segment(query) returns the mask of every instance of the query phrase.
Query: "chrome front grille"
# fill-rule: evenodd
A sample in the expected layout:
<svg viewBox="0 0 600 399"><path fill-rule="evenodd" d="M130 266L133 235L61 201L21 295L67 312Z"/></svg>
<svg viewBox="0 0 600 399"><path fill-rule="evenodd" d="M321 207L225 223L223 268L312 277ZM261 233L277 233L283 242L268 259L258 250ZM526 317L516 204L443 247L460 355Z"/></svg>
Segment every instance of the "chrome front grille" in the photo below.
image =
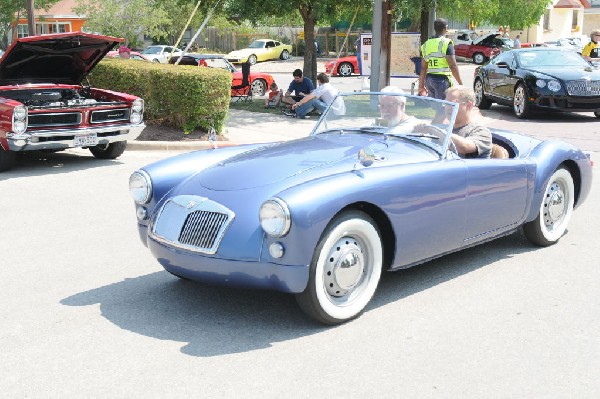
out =
<svg viewBox="0 0 600 399"><path fill-rule="evenodd" d="M97 110L92 112L90 120L90 123L103 123L121 121L129 121L130 116L128 107L127 108L119 109Z"/></svg>
<svg viewBox="0 0 600 399"><path fill-rule="evenodd" d="M587 97L596 96L600 96L600 81L592 81L581 79L579 80L567 81L567 91L569 95L576 96L589 96Z"/></svg>
<svg viewBox="0 0 600 399"><path fill-rule="evenodd" d="M207 249L213 247L215 242L222 227L227 222L228 216L225 214L216 212L200 211L196 211L189 214L181 231L179 238L179 242L185 245L190 245L199 248Z"/></svg>
<svg viewBox="0 0 600 399"><path fill-rule="evenodd" d="M63 113L35 113L29 114L28 119L28 126L33 127L56 126L68 126L77 125L81 124L82 117L80 112L67 112Z"/></svg>
<svg viewBox="0 0 600 399"><path fill-rule="evenodd" d="M175 247L201 253L212 254L216 253L219 245L228 227L234 219L234 213L222 205L203 197L187 195L182 195L168 199L152 220L150 228L150 236L159 241Z"/></svg>

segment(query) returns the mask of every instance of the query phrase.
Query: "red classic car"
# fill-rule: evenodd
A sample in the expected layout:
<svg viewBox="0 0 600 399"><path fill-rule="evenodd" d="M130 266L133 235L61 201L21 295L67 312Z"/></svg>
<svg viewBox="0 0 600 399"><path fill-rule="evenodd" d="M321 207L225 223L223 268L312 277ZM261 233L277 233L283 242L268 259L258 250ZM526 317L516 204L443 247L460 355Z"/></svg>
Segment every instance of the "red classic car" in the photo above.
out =
<svg viewBox="0 0 600 399"><path fill-rule="evenodd" d="M145 126L143 122L144 101L136 96L81 85L82 81L98 62L122 39L76 32L26 37L14 41L0 60L0 172L13 166L16 152L35 150L58 151L73 147L88 148L96 158L113 159L121 155L125 150L127 140L136 139Z"/></svg>
<svg viewBox="0 0 600 399"><path fill-rule="evenodd" d="M482 64L499 54L504 49L508 49L512 48L513 44L511 39L503 37L497 34L491 34L475 41L470 44L459 44L455 45L455 53L457 57L471 58L475 64Z"/></svg>
<svg viewBox="0 0 600 399"><path fill-rule="evenodd" d="M185 54L179 64L180 65L188 65L226 69L232 72L232 86L241 85L242 81L242 74L241 70L237 70L224 56L216 54ZM274 80L271 74L260 72L250 72L249 80L253 96L263 96ZM169 61L170 64L175 64L178 60L180 56L173 56Z"/></svg>
<svg viewBox="0 0 600 399"><path fill-rule="evenodd" d="M360 69L358 65L357 58L356 56L345 56L347 57L342 57L336 60L328 61L325 65L325 70L326 74L333 76L350 76L353 74L360 74Z"/></svg>

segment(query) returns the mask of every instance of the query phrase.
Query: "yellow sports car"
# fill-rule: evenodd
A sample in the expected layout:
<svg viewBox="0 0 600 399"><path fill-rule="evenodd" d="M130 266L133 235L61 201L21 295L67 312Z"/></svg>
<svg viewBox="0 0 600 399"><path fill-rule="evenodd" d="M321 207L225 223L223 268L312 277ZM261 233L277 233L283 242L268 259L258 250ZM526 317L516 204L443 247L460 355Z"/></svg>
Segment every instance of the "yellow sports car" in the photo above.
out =
<svg viewBox="0 0 600 399"><path fill-rule="evenodd" d="M289 59L292 49L292 45L288 45L271 39L259 39L254 41L246 48L233 51L226 55L227 60L233 63L239 63L248 62L252 65L256 64L257 61L262 61L274 59L280 59L285 60Z"/></svg>

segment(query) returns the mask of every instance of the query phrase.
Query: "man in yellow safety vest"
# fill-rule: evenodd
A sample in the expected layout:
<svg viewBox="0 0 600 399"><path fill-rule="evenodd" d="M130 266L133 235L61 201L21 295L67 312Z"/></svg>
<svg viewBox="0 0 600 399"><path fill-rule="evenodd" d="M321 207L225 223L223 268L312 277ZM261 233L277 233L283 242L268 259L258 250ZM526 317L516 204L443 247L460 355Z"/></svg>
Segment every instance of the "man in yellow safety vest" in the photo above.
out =
<svg viewBox="0 0 600 399"><path fill-rule="evenodd" d="M445 92L452 84L451 77L453 76L458 84L463 85L455 58L454 46L452 40L445 37L448 23L447 20L441 18L434 21L435 36L427 40L421 47L421 52L422 58L418 94L422 96L427 96L439 99L445 99Z"/></svg>

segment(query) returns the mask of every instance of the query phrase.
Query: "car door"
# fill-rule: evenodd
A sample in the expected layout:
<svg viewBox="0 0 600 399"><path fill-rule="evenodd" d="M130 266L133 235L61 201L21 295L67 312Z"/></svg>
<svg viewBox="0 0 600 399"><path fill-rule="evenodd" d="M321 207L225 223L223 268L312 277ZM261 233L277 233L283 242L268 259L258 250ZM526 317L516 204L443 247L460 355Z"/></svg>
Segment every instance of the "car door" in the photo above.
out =
<svg viewBox="0 0 600 399"><path fill-rule="evenodd" d="M468 174L466 209L465 245L482 240L513 228L522 220L525 211L527 199L528 169L524 161L519 158L510 158L508 159L464 159Z"/></svg>
<svg viewBox="0 0 600 399"><path fill-rule="evenodd" d="M490 62L486 67L490 96L492 97L506 99L505 87L506 83L506 76L509 72L509 70L506 66L509 61L514 57L507 51L506 53L502 53L490 61Z"/></svg>
<svg viewBox="0 0 600 399"><path fill-rule="evenodd" d="M275 56L276 49L274 41L267 41L265 44L265 52L264 59L268 60L269 59L277 58L279 56Z"/></svg>

